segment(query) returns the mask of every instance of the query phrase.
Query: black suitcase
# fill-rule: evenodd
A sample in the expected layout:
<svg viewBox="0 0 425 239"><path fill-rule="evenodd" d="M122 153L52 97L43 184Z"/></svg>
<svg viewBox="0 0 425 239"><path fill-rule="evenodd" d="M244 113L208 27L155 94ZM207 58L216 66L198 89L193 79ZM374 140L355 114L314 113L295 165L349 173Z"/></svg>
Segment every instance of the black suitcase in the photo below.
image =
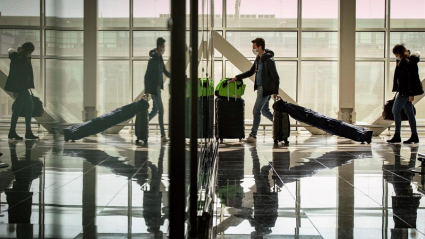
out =
<svg viewBox="0 0 425 239"><path fill-rule="evenodd" d="M289 143L288 139L290 135L290 124L289 115L285 112L275 110L273 114L273 135L274 143L277 144L280 142L284 141L287 146Z"/></svg>
<svg viewBox="0 0 425 239"><path fill-rule="evenodd" d="M70 140L74 141L83 138L87 136L96 134L105 130L120 123L128 120L134 117L136 113L143 110L148 110L149 106L148 102L144 100L139 100L141 101L131 103L131 104L118 108L111 112L107 113L89 121L73 126L63 129L64 139L67 143Z"/></svg>
<svg viewBox="0 0 425 239"><path fill-rule="evenodd" d="M136 141L136 145L141 140L145 142L145 144L148 140L149 134L149 116L148 109L144 110L142 110L138 112L137 112L136 116L135 125L135 134L137 138Z"/></svg>
<svg viewBox="0 0 425 239"><path fill-rule="evenodd" d="M229 139L238 139L241 141L245 136L244 116L244 112L245 104L242 98L235 99L231 98L229 100L226 98L216 98L216 138L220 139L222 143L224 138Z"/></svg>
<svg viewBox="0 0 425 239"><path fill-rule="evenodd" d="M202 138L206 139L209 138L213 138L214 118L214 96L203 96L198 98L198 129L197 127L198 133L198 138ZM191 102L190 98L187 98L186 103L186 138L190 138L191 120L191 115L190 108Z"/></svg>
<svg viewBox="0 0 425 239"><path fill-rule="evenodd" d="M307 109L301 106L296 105L279 100L273 105L273 109L286 112L294 119L307 124L318 128L330 134L336 135L338 136L347 138L355 141L365 143L371 144L373 131L346 123L321 114L310 109Z"/></svg>

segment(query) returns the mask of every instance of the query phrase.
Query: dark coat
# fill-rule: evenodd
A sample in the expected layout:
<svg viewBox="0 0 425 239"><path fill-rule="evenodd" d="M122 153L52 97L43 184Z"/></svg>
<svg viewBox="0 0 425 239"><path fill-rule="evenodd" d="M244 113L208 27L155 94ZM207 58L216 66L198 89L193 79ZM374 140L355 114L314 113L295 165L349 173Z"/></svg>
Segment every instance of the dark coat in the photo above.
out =
<svg viewBox="0 0 425 239"><path fill-rule="evenodd" d="M33 69L31 63L30 59L25 56L20 55L17 51L9 51L9 57L11 61L9 74L5 86L5 90L11 92L17 93L26 90L35 88L34 83Z"/></svg>
<svg viewBox="0 0 425 239"><path fill-rule="evenodd" d="M398 92L404 96L412 96L421 95L424 93L421 81L419 77L418 63L420 60L420 56L417 52L409 57L409 61L402 59L400 63L396 67L394 75L393 87L392 92Z"/></svg>
<svg viewBox="0 0 425 239"><path fill-rule="evenodd" d="M261 60L263 65L262 78L263 96L268 96L274 94L278 94L279 90L279 86L280 80L279 76L277 72L276 65L274 59L274 52L268 49L267 48L261 58L258 55L255 61L250 70L241 74L236 76L237 80L241 80L245 78L251 77L252 75L256 74L257 63ZM258 89L256 82L255 78L254 91Z"/></svg>
<svg viewBox="0 0 425 239"><path fill-rule="evenodd" d="M171 76L170 72L167 71L162 57L157 53L156 48L153 48L149 53L150 58L148 62L147 70L146 71L144 80L145 86L145 93L148 94L156 95L157 93L157 88L159 85L162 90L163 88L163 82L161 78L159 77L162 77L162 73L160 74L161 69L166 76L170 78Z"/></svg>

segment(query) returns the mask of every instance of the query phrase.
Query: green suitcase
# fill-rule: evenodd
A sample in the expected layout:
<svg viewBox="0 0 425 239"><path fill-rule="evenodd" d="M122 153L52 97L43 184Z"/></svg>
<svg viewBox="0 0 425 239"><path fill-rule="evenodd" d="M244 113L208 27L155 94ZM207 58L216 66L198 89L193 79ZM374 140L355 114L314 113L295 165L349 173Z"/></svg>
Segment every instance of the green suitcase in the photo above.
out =
<svg viewBox="0 0 425 239"><path fill-rule="evenodd" d="M225 78L220 81L215 90L215 94L217 97L228 98L228 99L233 98L238 99L236 98L241 98L241 97L244 93L246 86L243 82L244 81L237 81L233 83L232 83L228 81L232 78Z"/></svg>

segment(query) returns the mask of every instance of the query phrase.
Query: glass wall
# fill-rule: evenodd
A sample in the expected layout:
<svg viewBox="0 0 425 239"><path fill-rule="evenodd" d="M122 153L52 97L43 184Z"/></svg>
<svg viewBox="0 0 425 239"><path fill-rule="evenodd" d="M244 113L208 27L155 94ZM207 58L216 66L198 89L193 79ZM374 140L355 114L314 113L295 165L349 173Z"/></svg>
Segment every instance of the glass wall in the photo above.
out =
<svg viewBox="0 0 425 239"><path fill-rule="evenodd" d="M314 0L272 0L267 2L267 7L256 8L257 2L253 0L214 0L214 17L205 17L211 6L202 6L202 0L199 9L199 24L201 31L214 22L214 29L251 61L255 58L251 51L251 40L262 36L266 41L266 48L273 50L281 79L281 89L299 103L336 118L336 95L338 84L337 64L338 56L338 0L324 0L319 3ZM0 70L7 75L9 66L7 49L16 47L29 40L37 46L33 56L33 64L36 74L36 94L41 97L48 110L55 102L54 96L63 89L82 90L83 84L83 0L2 0L0 23ZM170 34L167 28L167 22L170 16L170 2L166 0L129 0L117 2L112 0L99 0L98 19L98 51L99 55L98 104L99 113L104 113L122 104L129 103L143 91L143 81L150 50L156 47L155 40L160 36L166 39L165 62L170 56ZM413 52L425 52L425 25L424 2L420 0L357 0L356 69L356 110L358 123L372 123L385 101L393 96L391 92L394 57L390 50L394 44L403 43ZM215 50L213 59L203 59L199 66L201 76L208 74L217 82L223 77L232 77L240 72L224 57ZM83 101L81 97L62 103L63 117L72 122L82 120ZM11 98L2 90L0 96L0 118L9 119ZM255 94L252 83L246 79L248 86L244 97L247 101L246 108L248 123L252 118L251 111ZM213 62L215 72L201 71ZM319 84L316 89L323 89L326 94L314 91L311 84ZM208 41L212 34L206 33L199 37ZM45 16L40 15L41 4L45 4ZM388 3L391 19L386 19ZM409 9L406 15L400 8ZM19 5L29 6L25 8L15 7ZM418 113L420 121L425 119ZM166 80L165 89L170 83ZM187 25L190 18L187 13Z"/></svg>

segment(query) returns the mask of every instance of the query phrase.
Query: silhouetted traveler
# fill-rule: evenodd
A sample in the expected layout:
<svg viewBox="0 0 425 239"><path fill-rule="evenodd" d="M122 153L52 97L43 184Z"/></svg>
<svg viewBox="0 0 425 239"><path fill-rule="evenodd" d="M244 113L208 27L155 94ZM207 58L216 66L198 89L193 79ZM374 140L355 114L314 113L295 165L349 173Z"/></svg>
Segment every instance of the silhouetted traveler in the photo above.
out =
<svg viewBox="0 0 425 239"><path fill-rule="evenodd" d="M167 142L168 140L165 134L164 124L163 121L164 109L161 96L161 90L163 90L163 74L170 78L171 76L170 72L167 71L162 57L165 51L165 39L161 38L157 38L157 47L153 49L148 53L150 57L145 75L144 81L145 85L145 94L151 94L153 102L153 106L152 110L149 115L149 121L153 119L158 113L158 119L160 127L161 135L161 142Z"/></svg>
<svg viewBox="0 0 425 239"><path fill-rule="evenodd" d="M257 90L257 96L253 111L253 124L251 132L246 142L252 143L256 142L256 136L261 120L261 115L265 116L268 119L273 122L273 115L269 107L269 103L272 94L275 99L278 94L280 80L278 75L274 58L274 52L268 49L265 49L265 42L263 38L257 38L252 41L253 52L256 56L256 59L250 70L234 77L231 81L241 80L250 77L255 74L255 79L254 90Z"/></svg>
<svg viewBox="0 0 425 239"><path fill-rule="evenodd" d="M400 143L401 141L400 133L401 129L401 112L403 108L409 120L412 135L409 140L402 142L407 144L414 143L419 143L419 139L417 131L416 121L412 103L414 99L414 96L420 95L424 93L422 85L420 80L418 71L419 53L410 55L409 51L402 44L394 45L393 53L396 57L397 61L394 77L393 87L392 91L398 93L395 99L392 111L394 116L395 125L396 125L395 133L392 139L387 141L389 143Z"/></svg>
<svg viewBox="0 0 425 239"><path fill-rule="evenodd" d="M12 92L15 98L15 102L11 119L10 131L7 138L12 139L20 140L24 139L16 133L16 125L19 117L19 113L25 108L25 118L26 130L25 139L38 139L38 137L33 135L31 128L31 120L34 107L32 97L28 89L35 89L33 71L31 63L31 55L35 48L31 42L26 42L16 51L13 49L9 49L9 57L11 61L9 75L6 82L5 89L7 91Z"/></svg>

